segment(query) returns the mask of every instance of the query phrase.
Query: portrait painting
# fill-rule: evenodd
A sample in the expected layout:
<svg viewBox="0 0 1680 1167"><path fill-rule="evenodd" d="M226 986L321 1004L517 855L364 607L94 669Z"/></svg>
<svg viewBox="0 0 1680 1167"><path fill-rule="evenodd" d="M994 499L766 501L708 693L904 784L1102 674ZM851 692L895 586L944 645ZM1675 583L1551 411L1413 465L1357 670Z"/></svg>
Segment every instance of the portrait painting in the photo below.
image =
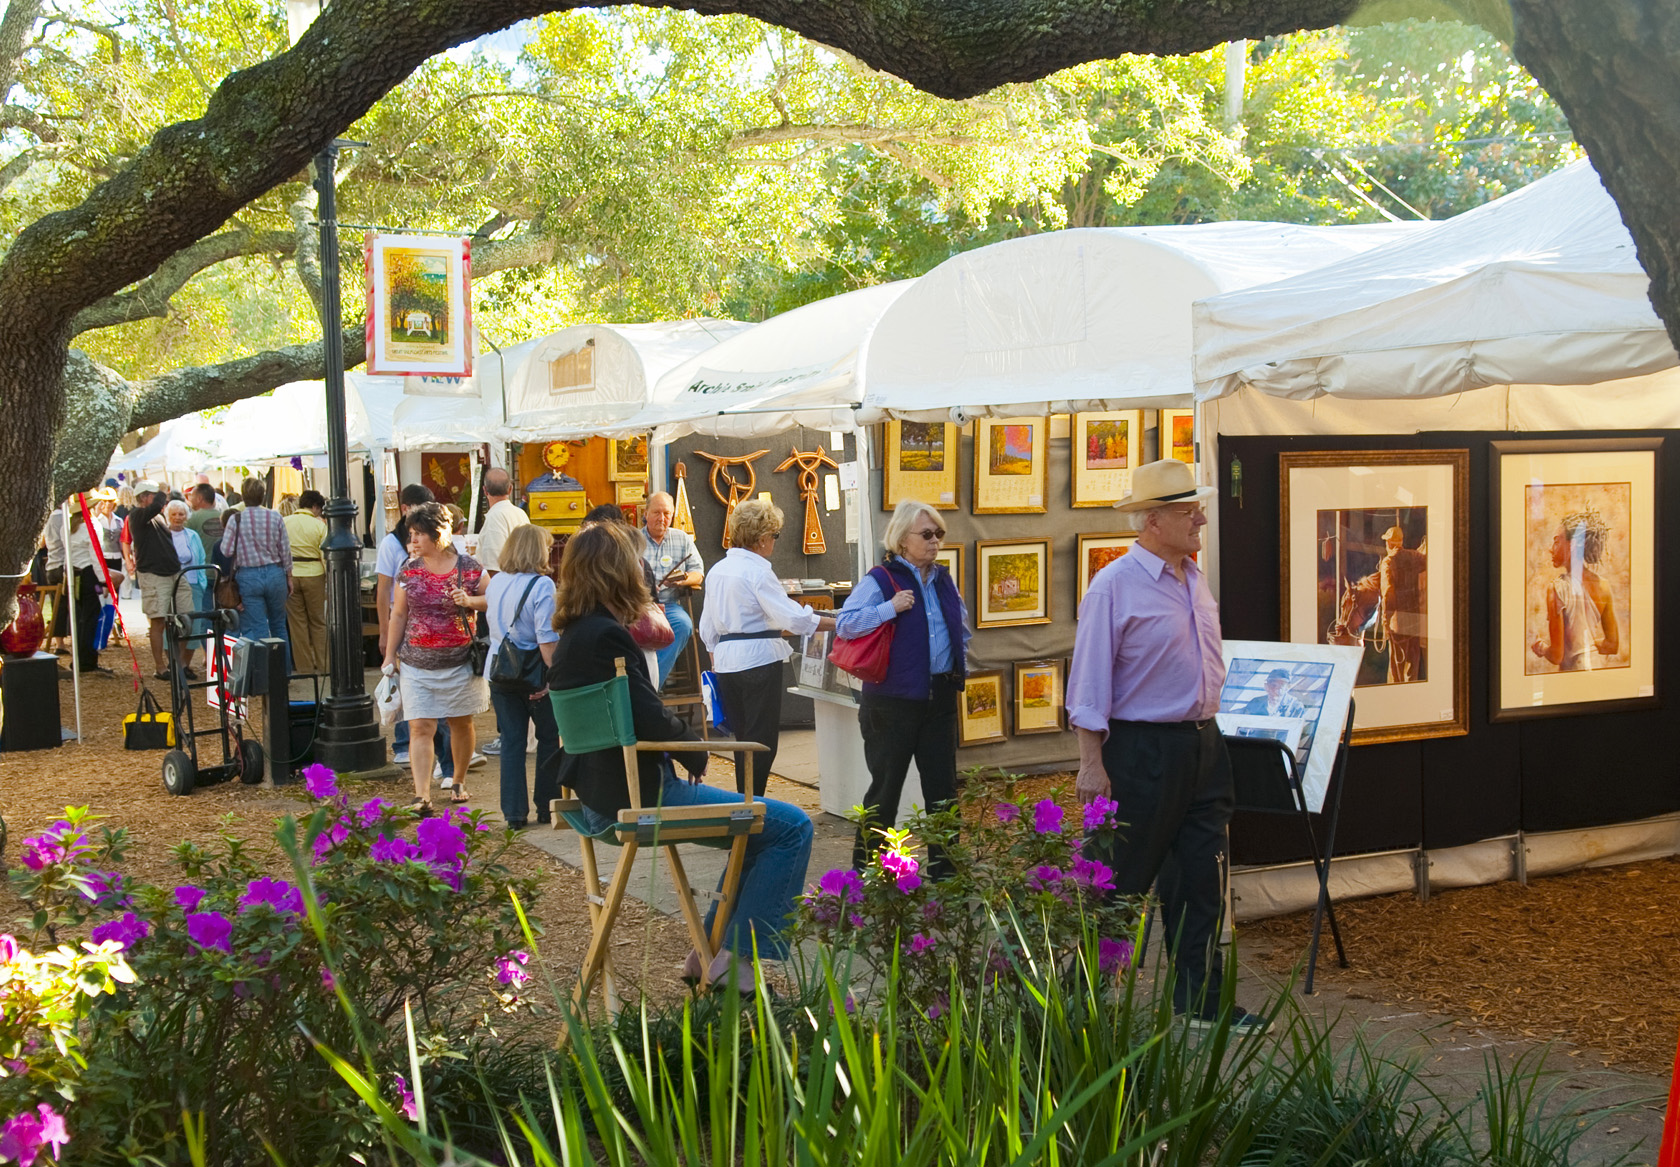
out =
<svg viewBox="0 0 1680 1167"><path fill-rule="evenodd" d="M995 671L968 674L959 708L959 744L964 746L994 743L1006 740L1003 710L1002 673Z"/></svg>
<svg viewBox="0 0 1680 1167"><path fill-rule="evenodd" d="M470 328L470 248L467 240L411 236L370 234L366 241L368 371L374 375L411 374L464 377L471 373L471 351L467 339Z"/></svg>
<svg viewBox="0 0 1680 1167"><path fill-rule="evenodd" d="M1102 568L1124 556L1137 539L1136 533L1095 533L1078 535L1077 543L1079 564L1076 576L1076 604L1082 604L1091 582Z"/></svg>
<svg viewBox="0 0 1680 1167"><path fill-rule="evenodd" d="M1049 622L1049 576L1051 548L1048 540L993 540L977 542L976 627L990 627Z"/></svg>
<svg viewBox="0 0 1680 1167"><path fill-rule="evenodd" d="M1040 513L1047 511L1045 492L1049 419L1040 417L1012 418L980 418L974 424L974 513Z"/></svg>
<svg viewBox="0 0 1680 1167"><path fill-rule="evenodd" d="M941 510L956 509L959 505L957 496L958 426L949 422L919 422L891 420L882 427L883 509L891 512L903 499L915 499Z"/></svg>
<svg viewBox="0 0 1680 1167"><path fill-rule="evenodd" d="M1317 515L1320 553L1318 566L1319 642L1359 646L1363 654L1358 686L1416 683L1427 681L1427 551L1428 507L1415 506L1377 509L1321 510Z"/></svg>
<svg viewBox="0 0 1680 1167"><path fill-rule="evenodd" d="M1017 735L1059 732L1062 728L1064 701L1063 661L1059 660L1016 662L1014 666L1014 731Z"/></svg>
<svg viewBox="0 0 1680 1167"><path fill-rule="evenodd" d="M1131 473L1142 460L1143 411L1139 410L1101 412L1080 412L1072 415L1070 430L1071 464L1070 468L1071 506L1076 507L1111 506L1130 491Z"/></svg>
<svg viewBox="0 0 1680 1167"><path fill-rule="evenodd" d="M1651 707L1657 703L1658 525L1660 437L1493 442L1493 580L1495 601L1494 672L1491 719L1502 720Z"/></svg>
<svg viewBox="0 0 1680 1167"><path fill-rule="evenodd" d="M1028 424L1001 424L990 428L989 457L989 472L995 475L1025 475L1031 473L1033 466L1034 425Z"/></svg>
<svg viewBox="0 0 1680 1167"><path fill-rule="evenodd" d="M1347 715L1361 654L1352 646L1226 641L1224 647L1226 674L1221 691L1218 718L1221 732L1233 736L1261 736L1283 741L1295 752L1309 811L1321 810Z"/></svg>
<svg viewBox="0 0 1680 1167"><path fill-rule="evenodd" d="M648 440L646 435L639 435L634 438L609 440L609 462L610 476L613 481L644 481L648 474Z"/></svg>

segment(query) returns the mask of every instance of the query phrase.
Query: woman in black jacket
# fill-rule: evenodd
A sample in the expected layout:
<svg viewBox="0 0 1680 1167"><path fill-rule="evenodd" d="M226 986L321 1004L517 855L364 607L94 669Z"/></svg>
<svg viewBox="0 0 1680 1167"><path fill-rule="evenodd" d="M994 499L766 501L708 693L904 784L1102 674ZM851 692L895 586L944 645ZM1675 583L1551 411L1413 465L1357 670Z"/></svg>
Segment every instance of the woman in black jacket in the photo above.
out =
<svg viewBox="0 0 1680 1167"><path fill-rule="evenodd" d="M652 682L643 654L628 629L650 602L634 534L621 524L605 523L587 528L569 540L560 566L554 625L561 634L547 682L557 692L607 681L616 676L616 661L623 660L628 676L635 732L640 741L698 740L692 731L667 711ZM804 882L814 832L808 815L790 804L764 799L767 809L763 833L749 836L738 899L720 951L706 979L716 983L741 956L734 975L743 992L754 988L750 959L755 947L760 958L782 959L788 951L782 934ZM584 804L584 815L592 831L605 830L630 803L622 753L612 748L578 755L563 751L559 778ZM649 752L639 755L640 801L645 805L739 804L740 795L702 784L709 755L696 750L663 757ZM698 954L691 952L684 972L692 980L700 975ZM671 757L689 773L687 782L677 778ZM709 930L716 903L705 921Z"/></svg>

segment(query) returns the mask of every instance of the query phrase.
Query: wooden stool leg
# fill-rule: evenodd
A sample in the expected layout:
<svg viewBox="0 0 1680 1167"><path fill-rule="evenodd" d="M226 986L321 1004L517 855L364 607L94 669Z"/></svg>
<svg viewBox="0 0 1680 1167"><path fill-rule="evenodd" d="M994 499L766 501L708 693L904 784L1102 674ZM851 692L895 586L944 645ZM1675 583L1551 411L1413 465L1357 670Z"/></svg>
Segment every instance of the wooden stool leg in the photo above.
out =
<svg viewBox="0 0 1680 1167"><path fill-rule="evenodd" d="M708 942L702 919L684 868L675 845L664 846L670 864L674 884L693 945L700 958L702 986L706 984L715 950Z"/></svg>
<svg viewBox="0 0 1680 1167"><path fill-rule="evenodd" d="M591 984L605 962L611 934L625 894L637 848L637 842L632 838L625 842L618 866L608 889L600 918L594 927L573 1000L580 1010L584 1007Z"/></svg>
<svg viewBox="0 0 1680 1167"><path fill-rule="evenodd" d="M746 835L737 835L731 844L730 855L726 868L720 900L713 924L711 942L714 954L722 949L724 936L736 905L737 895L743 872L747 839Z"/></svg>
<svg viewBox="0 0 1680 1167"><path fill-rule="evenodd" d="M588 906L592 929L598 926L603 914L604 902L593 839L585 835L580 835L580 845ZM603 959L602 972L604 992L609 1015L617 1017L620 1006L613 975L610 947Z"/></svg>

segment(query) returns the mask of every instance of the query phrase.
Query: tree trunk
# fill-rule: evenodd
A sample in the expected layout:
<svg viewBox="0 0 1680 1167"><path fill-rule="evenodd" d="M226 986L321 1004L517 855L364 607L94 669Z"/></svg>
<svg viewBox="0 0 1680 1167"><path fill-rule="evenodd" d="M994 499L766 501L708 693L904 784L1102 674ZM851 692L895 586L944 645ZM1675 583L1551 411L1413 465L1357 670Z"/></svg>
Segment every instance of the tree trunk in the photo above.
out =
<svg viewBox="0 0 1680 1167"><path fill-rule="evenodd" d="M1673 0L1514 0L1514 54L1557 102L1618 206L1635 242L1640 261L1651 281L1649 296L1676 349L1680 350L1680 228L1673 209L1680 186L1680 5Z"/></svg>

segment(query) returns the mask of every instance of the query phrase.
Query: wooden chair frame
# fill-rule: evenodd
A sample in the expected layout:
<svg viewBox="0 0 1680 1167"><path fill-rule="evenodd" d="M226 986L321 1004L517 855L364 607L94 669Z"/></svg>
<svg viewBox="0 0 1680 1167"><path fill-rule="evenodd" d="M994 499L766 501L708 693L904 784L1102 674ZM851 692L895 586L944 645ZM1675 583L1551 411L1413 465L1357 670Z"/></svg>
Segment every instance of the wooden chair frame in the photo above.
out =
<svg viewBox="0 0 1680 1167"><path fill-rule="evenodd" d="M714 755L766 751L768 747L758 743L727 742L715 747L694 741L638 741L622 746L630 808L621 811L611 832L623 852L611 880L603 892L594 845L595 837L579 831L592 934L573 999L581 1008L597 975L602 976L604 997L610 1013L617 1015L619 1002L611 979L610 942L639 850L664 849L683 916L701 965L701 984L705 984L736 904L743 869L748 835L763 833L766 804L754 798L749 785L739 807L726 808L726 804L647 808L641 804L638 753L701 750ZM712 930L708 935L676 844L700 839L731 839L722 888ZM583 804L570 789L562 789L563 797L550 803L553 829L569 827L564 814L581 812ZM616 676L627 676L623 657L616 659Z"/></svg>

